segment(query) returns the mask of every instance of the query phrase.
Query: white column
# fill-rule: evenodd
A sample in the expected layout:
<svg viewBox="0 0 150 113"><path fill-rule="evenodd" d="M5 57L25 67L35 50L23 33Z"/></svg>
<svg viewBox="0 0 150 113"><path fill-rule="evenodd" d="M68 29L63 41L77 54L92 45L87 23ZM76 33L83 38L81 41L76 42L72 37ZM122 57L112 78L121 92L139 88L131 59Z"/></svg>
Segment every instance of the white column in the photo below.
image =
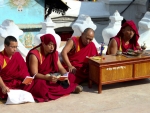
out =
<svg viewBox="0 0 150 113"><path fill-rule="evenodd" d="M141 20L141 22L140 20L138 24L139 28L139 31L140 37L138 41L140 45L140 46L144 44L145 43L147 47L147 49L150 49L150 12L146 12L144 16Z"/></svg>
<svg viewBox="0 0 150 113"><path fill-rule="evenodd" d="M121 22L123 19L122 15L121 17L118 11L116 11L113 15L109 17L110 21L109 25L105 28L103 29L102 34L104 41L105 44L108 45L110 38L114 37L116 34L117 36L117 34L121 27Z"/></svg>
<svg viewBox="0 0 150 113"><path fill-rule="evenodd" d="M50 17L51 16L48 16L45 21L45 22L40 23L42 24L42 29L41 29L39 34L35 36L34 40L34 44L35 46L40 44L41 42L40 37L44 35L45 34L52 34L54 36L57 43L57 49L58 51L61 41L61 39L59 35L55 33L54 29L55 23L53 22L52 21Z"/></svg>
<svg viewBox="0 0 150 113"><path fill-rule="evenodd" d="M24 58L24 60L29 50L28 49L24 47L24 45L20 42L19 37L20 36L23 34L23 31L19 29L19 27L12 21L14 20L7 20L9 19L3 21L3 22L0 26L0 50L1 52L4 48L4 39L8 36L10 35L15 37L16 38L18 42L18 46L17 51L19 51Z"/></svg>
<svg viewBox="0 0 150 113"><path fill-rule="evenodd" d="M93 28L91 29L96 30L97 26L95 25L91 19L91 17L87 15L81 14L72 26L72 28L74 31L73 35L71 36L81 36L82 32L87 28ZM95 39L94 37L93 41L97 48L100 46L96 40Z"/></svg>

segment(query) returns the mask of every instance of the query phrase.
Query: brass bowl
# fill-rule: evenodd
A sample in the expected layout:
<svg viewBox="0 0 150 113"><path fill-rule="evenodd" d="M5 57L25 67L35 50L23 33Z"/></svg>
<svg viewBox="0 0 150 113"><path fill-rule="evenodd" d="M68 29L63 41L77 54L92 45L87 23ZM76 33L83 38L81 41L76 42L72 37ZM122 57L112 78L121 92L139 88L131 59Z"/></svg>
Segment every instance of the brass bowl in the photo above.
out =
<svg viewBox="0 0 150 113"><path fill-rule="evenodd" d="M141 56L139 55L143 54L143 50L139 50L141 51L134 52L136 56Z"/></svg>
<svg viewBox="0 0 150 113"><path fill-rule="evenodd" d="M116 54L118 56L122 55L122 51L120 51L118 50Z"/></svg>

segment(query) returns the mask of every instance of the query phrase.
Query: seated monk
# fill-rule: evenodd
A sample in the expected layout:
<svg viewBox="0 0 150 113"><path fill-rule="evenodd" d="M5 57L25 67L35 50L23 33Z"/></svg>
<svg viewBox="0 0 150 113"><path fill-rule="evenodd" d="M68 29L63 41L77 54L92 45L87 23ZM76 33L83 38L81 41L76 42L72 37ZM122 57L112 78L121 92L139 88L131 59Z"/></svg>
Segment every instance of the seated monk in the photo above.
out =
<svg viewBox="0 0 150 113"><path fill-rule="evenodd" d="M22 83L22 82L26 76L29 76L28 70L25 62L20 53L16 51L18 44L16 38L12 36L9 36L5 38L4 43L4 50L0 52L0 87L1 89L0 94L0 98L7 98L7 91L8 93L10 89L24 89L25 84L24 86Z"/></svg>
<svg viewBox="0 0 150 113"><path fill-rule="evenodd" d="M92 41L94 37L94 30L90 28L86 28L80 37L71 37L67 42L61 53L61 54L64 64L63 64L66 69L68 68L68 71L74 73L78 79L77 80L78 83L85 82L87 80L88 80L89 71L88 60L87 61L86 57L90 57L93 56L98 55L98 53L95 45Z"/></svg>
<svg viewBox="0 0 150 113"><path fill-rule="evenodd" d="M136 26L133 21L126 21L122 26L120 30L116 36L110 39L108 46L107 52L106 54L110 55L108 54L116 55L118 50L122 52L127 52L128 49L136 50L140 49L140 47L138 43L139 36L138 31L136 27Z"/></svg>
<svg viewBox="0 0 150 113"><path fill-rule="evenodd" d="M40 102L44 102L57 99L58 98L71 93L72 92L78 93L82 91L82 87L80 86L78 86L78 84L74 82L76 80L75 76L71 73L70 72L68 77L69 85L68 87L63 87L63 86L58 80L58 78L52 73L58 73L58 72L62 75L66 73L68 73L67 72L60 62L58 55L58 53L56 50L57 47L55 39L53 35L49 34L44 34L46 35L41 36L41 44L30 50L26 58L26 62L30 73L32 76L35 75L35 79L34 80L27 90L31 93L36 101Z"/></svg>

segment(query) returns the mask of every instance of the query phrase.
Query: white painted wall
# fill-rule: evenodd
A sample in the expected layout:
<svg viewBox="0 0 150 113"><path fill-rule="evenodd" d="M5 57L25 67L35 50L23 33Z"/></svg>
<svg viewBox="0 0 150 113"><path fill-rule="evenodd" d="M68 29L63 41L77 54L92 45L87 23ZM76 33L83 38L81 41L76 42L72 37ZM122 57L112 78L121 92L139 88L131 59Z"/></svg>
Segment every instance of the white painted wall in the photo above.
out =
<svg viewBox="0 0 150 113"><path fill-rule="evenodd" d="M67 4L70 8L63 17L61 14L54 13L54 12L50 15L53 21L53 18L64 17L68 17L68 22L67 20L65 21L61 20L56 22L54 21L56 23L55 30L56 28L65 27L71 27L74 23L78 16L82 14L90 16L97 28L95 31L95 37L96 39L99 43L104 41L102 35L102 33L103 29L107 27L109 23L109 16L112 16L117 9L119 13L123 11L130 3L133 0L99 0L96 2L81 1L69 0L64 0L62 1L67 2ZM134 20L137 26L138 24L138 23L141 19L145 13L147 9L147 4L148 0L135 0L135 1L121 16L128 20ZM73 17L75 20L70 21L69 18L69 17Z"/></svg>
<svg viewBox="0 0 150 113"><path fill-rule="evenodd" d="M91 27L95 30L95 38L96 43L99 43L104 41L102 35L102 31L108 27L112 29L117 29L116 31L118 30L117 28L113 28L114 26L108 26L113 23L111 22L113 21L108 21L108 20L110 16L110 20L112 19L112 16L117 9L120 13L132 0L98 0L98 2L87 2L85 1L83 2L71 0L64 0L70 8L66 13L67 14L63 16L55 13L52 13L48 19L44 22L42 22L42 28L40 32L36 37L35 43L37 40L36 46L39 42L39 37L44 34L47 33L51 33L55 36L59 46L60 42L60 37L55 33L54 29L62 27L70 27L74 30L74 34L72 35L80 35L83 30L87 27L92 26L96 26L95 27ZM127 10L122 16L126 18L127 19L131 19L135 21L137 23L139 22L139 28L140 38L139 42L140 44L146 41L147 43L146 45L148 46L150 42L149 40L150 32L149 24L150 22L150 14L149 12L145 13L146 12L147 4L146 5L147 0L135 0L135 3L131 6ZM9 35L13 35L17 38L20 38L18 37L24 33L12 22L14 21L10 21L6 20L0 27L0 49L2 50L4 47L3 42L5 37ZM23 45L22 46L20 40L19 42L19 46L18 51L20 51L24 57L25 57L28 51ZM60 21L54 22L50 19L58 18L59 17L67 17L68 21L60 19ZM77 18L82 14L87 15L87 18ZM77 29L74 29L73 25L77 24ZM69 21L69 17L71 17L75 19L73 20ZM145 18L142 18L142 14L143 15L145 14ZM116 25L114 21L113 20L115 27ZM140 22L138 20L142 19L142 20ZM120 21L118 25L120 26ZM77 21L75 20L78 19ZM111 32L106 32L109 33Z"/></svg>
<svg viewBox="0 0 150 113"><path fill-rule="evenodd" d="M138 25L138 23L144 15L147 10L148 6L148 0L135 0L135 2L133 2L133 3L122 15L125 19L130 20L135 20L133 21L137 24L135 25ZM105 2L106 6L107 7L110 14L111 15L117 10L118 10L120 14L133 0L102 0Z"/></svg>

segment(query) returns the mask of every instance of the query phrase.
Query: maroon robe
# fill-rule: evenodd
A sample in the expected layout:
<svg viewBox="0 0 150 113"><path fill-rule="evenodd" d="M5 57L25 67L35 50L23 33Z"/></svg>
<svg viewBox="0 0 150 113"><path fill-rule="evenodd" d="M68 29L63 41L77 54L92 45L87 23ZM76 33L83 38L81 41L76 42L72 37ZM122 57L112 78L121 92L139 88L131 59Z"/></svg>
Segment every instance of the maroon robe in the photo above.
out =
<svg viewBox="0 0 150 113"><path fill-rule="evenodd" d="M69 77L68 77L70 84L68 88L63 88L60 84L56 83L52 83L52 82L41 79L35 78L30 87L31 88L25 89L32 93L33 96L35 100L39 101L37 102L42 102L52 100L54 100L61 97L69 94L74 91L74 90L77 85L77 83L74 83L75 79L76 79L74 75L70 73L69 72ZM58 68L57 64L58 58L58 53L55 48L54 53L51 53L46 56L44 56L42 45L40 43L40 45L29 51L29 52L26 59L27 65L30 66L28 65L29 61L29 57L32 53L33 54L37 57L38 61L38 73L44 74L54 73L58 72ZM42 56L43 56L42 59L43 59L42 63L41 63L39 51L36 49L40 47ZM52 36L50 41L51 41L55 44L56 44L55 39L54 40ZM43 41L45 43L49 42L46 39L45 42Z"/></svg>
<svg viewBox="0 0 150 113"><path fill-rule="evenodd" d="M139 46L138 42L139 36L138 30L137 30L136 26L133 21L126 21L123 25L118 33L114 38L113 36L113 39L115 39L117 43L118 51L120 48L120 46L121 44L122 52L127 52L128 49L138 50L137 46ZM130 45L126 46L124 41L122 39L123 35L122 31L126 26L130 26L134 31L135 33L132 39L130 39L129 44ZM108 52L105 53L108 54ZM111 41L112 37L111 39L110 39ZM110 40L109 42L110 43Z"/></svg>
<svg viewBox="0 0 150 113"><path fill-rule="evenodd" d="M88 60L86 57L97 56L98 54L97 50L94 43L92 42L91 41L88 45L84 46L81 41L81 38L76 37L72 37L72 39L74 43L75 48L74 51L69 52L68 55L69 60L72 65L73 66L77 69L76 74L75 74L78 79L75 81L78 83L84 82L84 81L88 80L89 73L89 69ZM67 69L67 66L64 64L63 64L66 69Z"/></svg>
<svg viewBox="0 0 150 113"><path fill-rule="evenodd" d="M11 59L9 61L7 56L6 54L2 54L2 52L0 52L0 60L3 61L4 59L4 57L7 63L7 64L3 69L2 66L3 63L1 63L1 68L2 68L0 72L0 75L2 79L6 86L10 88L11 89L24 89L24 86L26 85L22 84L22 80L23 81L25 77L31 75L28 72L28 70L26 64L24 60L20 54L21 53L17 52L13 54ZM0 98L7 98L7 94L3 94L1 90L0 91Z"/></svg>

